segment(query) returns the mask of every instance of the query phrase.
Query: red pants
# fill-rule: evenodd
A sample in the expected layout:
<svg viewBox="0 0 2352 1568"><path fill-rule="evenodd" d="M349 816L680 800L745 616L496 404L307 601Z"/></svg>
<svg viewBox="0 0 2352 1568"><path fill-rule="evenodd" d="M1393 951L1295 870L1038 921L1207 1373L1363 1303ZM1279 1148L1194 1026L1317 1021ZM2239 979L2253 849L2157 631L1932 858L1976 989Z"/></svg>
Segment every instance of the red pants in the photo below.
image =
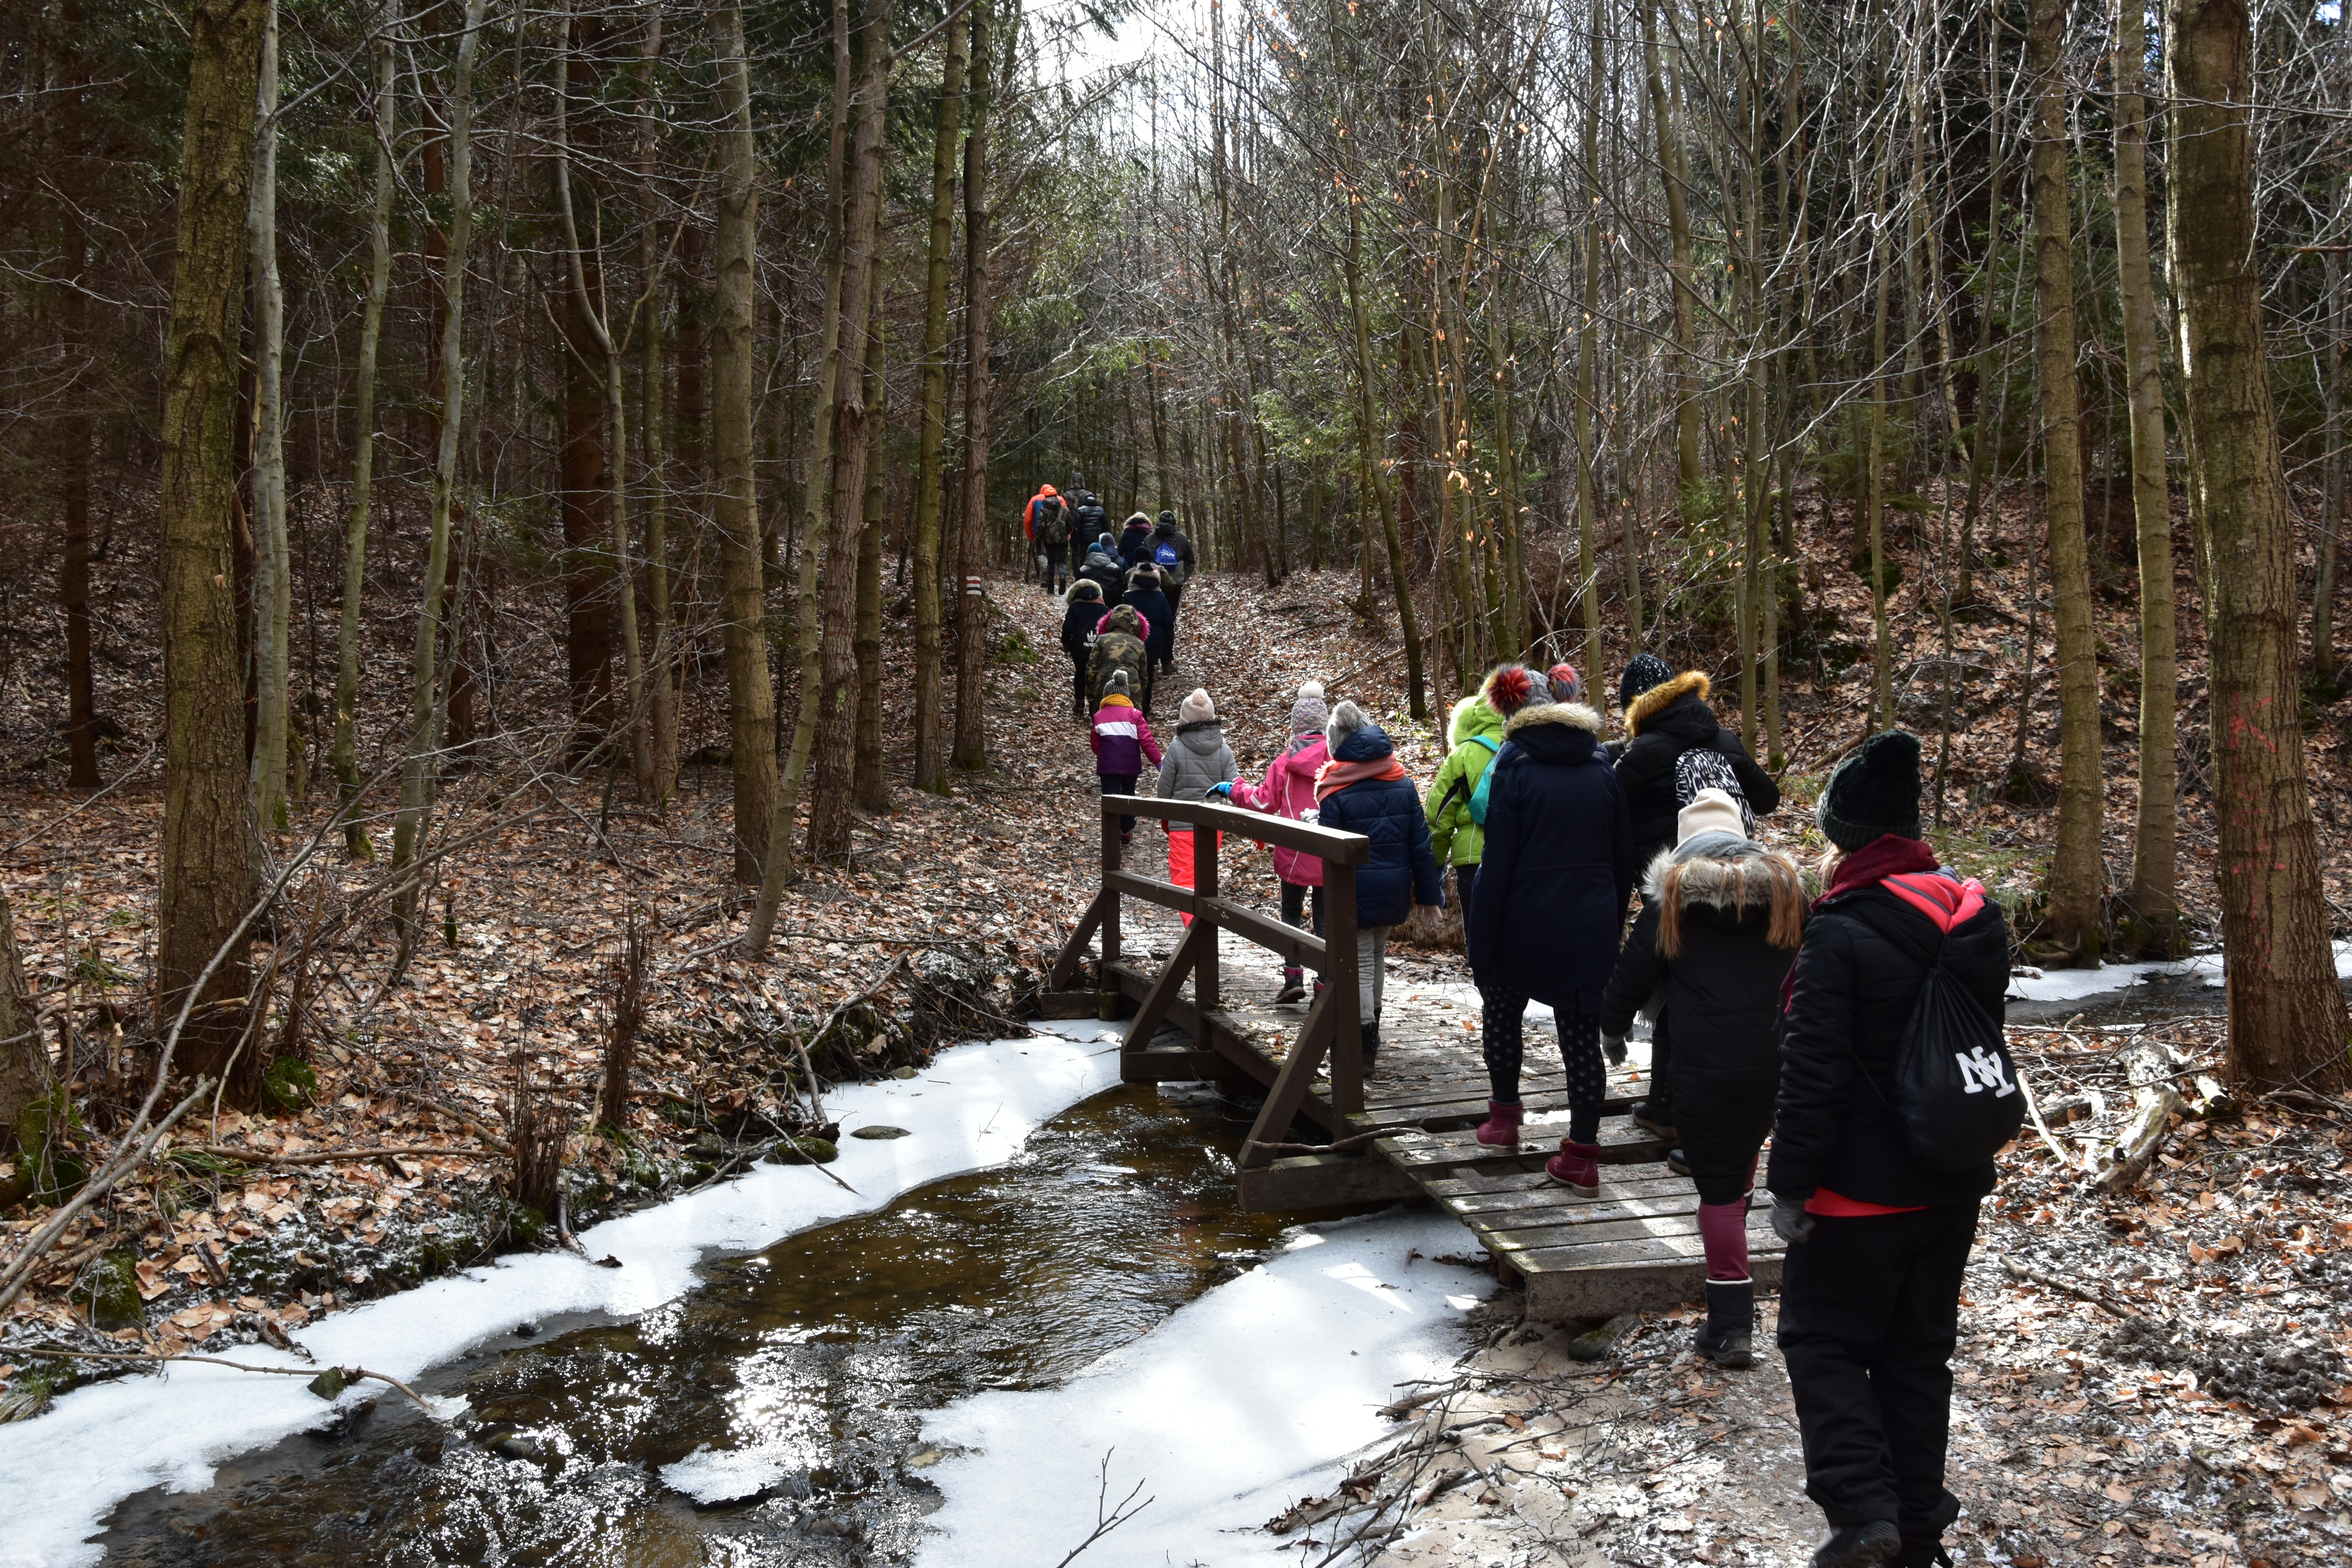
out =
<svg viewBox="0 0 2352 1568"><path fill-rule="evenodd" d="M1171 831L1168 837L1169 880L1176 885L1189 889L1195 888L1195 849L1193 830ZM1179 917L1188 928L1192 917L1184 913ZM1221 847L1222 836L1221 832L1213 835L1215 845Z"/></svg>

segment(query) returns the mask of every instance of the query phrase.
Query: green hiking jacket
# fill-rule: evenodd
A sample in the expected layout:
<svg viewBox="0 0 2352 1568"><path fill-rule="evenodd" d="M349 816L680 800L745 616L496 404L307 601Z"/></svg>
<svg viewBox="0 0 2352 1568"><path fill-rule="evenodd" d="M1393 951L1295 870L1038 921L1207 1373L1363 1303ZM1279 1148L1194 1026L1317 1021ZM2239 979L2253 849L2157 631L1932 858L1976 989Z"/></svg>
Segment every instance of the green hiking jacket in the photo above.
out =
<svg viewBox="0 0 2352 1568"><path fill-rule="evenodd" d="M1476 865L1483 859L1484 829L1470 817L1469 802L1496 751L1471 737L1487 735L1498 747L1503 739L1504 723L1481 692L1460 700L1452 710L1449 733L1453 750L1432 783L1425 802L1425 814L1431 832L1432 852L1442 865Z"/></svg>

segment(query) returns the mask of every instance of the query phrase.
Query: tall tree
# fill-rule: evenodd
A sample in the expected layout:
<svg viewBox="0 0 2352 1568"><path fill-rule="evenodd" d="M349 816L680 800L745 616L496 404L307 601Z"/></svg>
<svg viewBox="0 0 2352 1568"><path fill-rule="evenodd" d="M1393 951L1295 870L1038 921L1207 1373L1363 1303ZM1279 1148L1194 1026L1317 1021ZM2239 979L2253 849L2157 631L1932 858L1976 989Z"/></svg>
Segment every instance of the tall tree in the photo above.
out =
<svg viewBox="0 0 2352 1568"><path fill-rule="evenodd" d="M278 265L277 154L278 151L279 26L277 0L268 0L264 15L257 79L257 122L247 217L253 267L255 392L251 515L257 544L251 602L256 715L249 778L256 822L268 830L287 828L289 632L292 566L287 523L287 483L283 393L284 292Z"/></svg>
<svg viewBox="0 0 2352 1568"><path fill-rule="evenodd" d="M959 542L959 574L964 581L958 603L958 681L952 762L959 768L974 772L986 766L984 664L988 605L975 588L981 569L980 545L986 521L990 377L988 373L991 221L987 158L995 64L991 39L991 0L971 0L971 130L964 148L965 253L965 424L962 530Z"/></svg>
<svg viewBox="0 0 2352 1568"><path fill-rule="evenodd" d="M331 763L338 782L346 851L359 860L373 858L373 842L357 813L362 783L357 764L355 735L362 650L365 573L375 449L377 374L383 322L391 273L390 219L394 182L396 110L394 34L400 21L400 0L380 0L373 44L376 70L373 102L374 174L369 212L370 270L357 353L352 488L346 527L337 648L338 662Z"/></svg>
<svg viewBox="0 0 2352 1568"><path fill-rule="evenodd" d="M2336 975L2300 722L2293 523L2265 358L2251 121L2252 37L2247 0L2167 0L2165 55L2168 101L2168 250L2175 294L2202 587L2211 653L2211 740L2220 839L2218 876L2230 1025L2227 1066L2237 1082L2254 1088L2340 1089L2347 1076L2347 1009Z"/></svg>
<svg viewBox="0 0 2352 1568"><path fill-rule="evenodd" d="M165 797L156 966L158 1031L170 1031L185 1007L191 1021L178 1058L190 1070L219 1074L240 1037L248 973L240 926L255 889L234 580L235 433L247 237L246 193L251 170L265 0L193 0L188 18L188 89L181 149L175 271L163 365L165 387L160 493L162 637L164 656Z"/></svg>
<svg viewBox="0 0 2352 1568"><path fill-rule="evenodd" d="M2068 160L2067 93L2063 55L2068 0L2032 0L2027 49L2034 100L2032 165L2037 318L2035 347L2045 475L2045 512L2056 632L2062 741L2058 834L2047 883L2048 943L2066 959L2095 964L2099 959L2105 874L2100 840L2104 784L2100 750L2100 686L2084 521L2084 482Z"/></svg>
<svg viewBox="0 0 2352 1568"><path fill-rule="evenodd" d="M841 208L843 274L831 456L829 531L823 605L823 670L809 843L812 859L839 860L849 851L854 789L856 589L859 535L863 523L870 409L866 397L870 304L877 281L876 256L880 206L891 14L890 0L861 0L859 76L856 92L856 127Z"/></svg>
<svg viewBox="0 0 2352 1568"><path fill-rule="evenodd" d="M749 66L740 6L730 0L710 10L711 47L717 72L719 128L716 135L719 174L715 242L716 327L711 348L713 521L721 560L722 595L719 623L728 687L735 880L759 884L768 855L777 790L775 707L768 667L760 521L754 472L754 304L759 199L757 147L751 106Z"/></svg>
<svg viewBox="0 0 2352 1568"><path fill-rule="evenodd" d="M934 792L945 789L941 667L940 566L943 477L942 451L948 414L948 341L957 153L968 61L967 10L959 5L945 21L941 87L934 121L931 196L927 243L926 304L919 425L912 570L915 607L915 787Z"/></svg>
<svg viewBox="0 0 2352 1568"><path fill-rule="evenodd" d="M2177 691L2174 565L2158 327L2149 254L2147 206L2146 0L2117 0L2115 36L2115 203L2118 275L2128 394L2131 468L2139 575L2140 671L2137 793L2130 887L2125 900L2137 926L2136 946L2139 956L2175 957L2184 945L2177 901Z"/></svg>

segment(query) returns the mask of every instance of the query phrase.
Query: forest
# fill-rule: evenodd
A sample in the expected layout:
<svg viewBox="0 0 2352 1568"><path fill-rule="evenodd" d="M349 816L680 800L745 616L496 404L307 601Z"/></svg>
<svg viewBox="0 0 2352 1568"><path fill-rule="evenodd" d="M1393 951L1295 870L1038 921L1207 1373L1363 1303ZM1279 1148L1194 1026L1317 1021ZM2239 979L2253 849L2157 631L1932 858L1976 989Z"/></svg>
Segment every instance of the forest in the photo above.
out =
<svg viewBox="0 0 2352 1568"><path fill-rule="evenodd" d="M173 1202L157 1155L203 1122L216 1176L241 1113L347 1117L382 1149L483 1167L558 1233L565 1163L633 1170L632 1105L654 1144L758 1110L795 1130L819 1080L877 1076L998 1016L1083 901L1096 821L1013 690L1047 640L1021 511L1041 482L1182 521L1224 606L1197 679L1259 695L1316 674L1442 748L1446 709L1502 659L1572 659L1601 697L1636 652L1709 672L1728 722L1769 770L1805 780L1883 728L1921 735L1939 841L2008 900L2021 963L2048 970L2222 952L2228 1080L2242 1092L2333 1095L2346 1087L2347 668L2339 647L2352 240L2352 41L2335 0L31 0L0 16L0 1307L83 1300L131 1206ZM1282 668L1265 626L1306 604L1340 668ZM453 977L450 955L494 931L522 1005Z"/></svg>

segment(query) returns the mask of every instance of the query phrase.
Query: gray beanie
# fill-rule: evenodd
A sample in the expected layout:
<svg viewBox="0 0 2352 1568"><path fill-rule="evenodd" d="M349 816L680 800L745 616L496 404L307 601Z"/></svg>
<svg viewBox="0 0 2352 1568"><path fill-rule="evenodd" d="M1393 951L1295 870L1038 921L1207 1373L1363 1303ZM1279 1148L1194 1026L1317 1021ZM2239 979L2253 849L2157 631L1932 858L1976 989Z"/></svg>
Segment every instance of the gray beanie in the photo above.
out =
<svg viewBox="0 0 2352 1568"><path fill-rule="evenodd" d="M1347 738L1370 722L1369 716L1353 700L1342 700L1332 709L1325 731L1328 747L1335 752Z"/></svg>

